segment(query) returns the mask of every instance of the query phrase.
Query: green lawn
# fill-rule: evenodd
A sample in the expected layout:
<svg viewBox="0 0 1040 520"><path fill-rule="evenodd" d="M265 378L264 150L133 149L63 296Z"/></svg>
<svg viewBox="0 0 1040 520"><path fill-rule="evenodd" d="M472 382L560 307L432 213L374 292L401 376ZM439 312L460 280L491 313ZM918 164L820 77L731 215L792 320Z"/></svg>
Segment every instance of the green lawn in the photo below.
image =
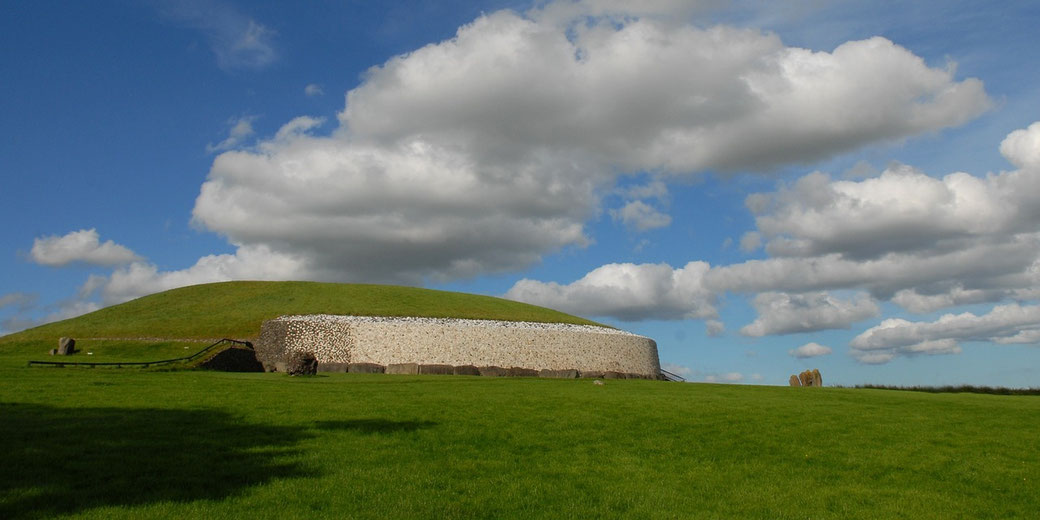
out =
<svg viewBox="0 0 1040 520"><path fill-rule="evenodd" d="M238 374L194 371L161 372L126 369L27 368L22 365L27 351L0 346L0 437L4 445L0 487L0 518L39 518L63 515L90 518L733 518L1035 518L1040 508L1040 398L852 389L731 386L609 379L602 387L585 380L333 374L298 379L275 373ZM182 345L170 344L158 350L177 351Z"/></svg>

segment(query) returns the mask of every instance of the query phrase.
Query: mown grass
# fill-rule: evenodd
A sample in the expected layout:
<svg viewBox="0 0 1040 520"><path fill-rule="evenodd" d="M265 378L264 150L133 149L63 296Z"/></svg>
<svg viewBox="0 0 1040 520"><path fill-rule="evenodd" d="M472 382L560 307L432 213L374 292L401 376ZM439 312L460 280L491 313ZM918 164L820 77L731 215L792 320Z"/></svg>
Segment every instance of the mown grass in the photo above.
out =
<svg viewBox="0 0 1040 520"><path fill-rule="evenodd" d="M45 325L0 338L0 343L42 340L55 343L60 336L79 338L111 338L216 339L227 337L238 339L257 337L262 321L286 314L330 314L399 317L403 316L482 319L587 324L598 325L591 321L542 307L486 296L399 286L305 282L226 282L185 287L151 295L74 318Z"/></svg>
<svg viewBox="0 0 1040 520"><path fill-rule="evenodd" d="M598 387L587 380L331 374L297 379L280 374L24 368L16 356L0 355L0 436L4 443L4 469L0 474L0 518L38 518L57 515L85 518L784 518L1035 518L1040 502L1036 488L1040 474L1040 399L1034 397L896 392L882 390L731 386L613 379Z"/></svg>

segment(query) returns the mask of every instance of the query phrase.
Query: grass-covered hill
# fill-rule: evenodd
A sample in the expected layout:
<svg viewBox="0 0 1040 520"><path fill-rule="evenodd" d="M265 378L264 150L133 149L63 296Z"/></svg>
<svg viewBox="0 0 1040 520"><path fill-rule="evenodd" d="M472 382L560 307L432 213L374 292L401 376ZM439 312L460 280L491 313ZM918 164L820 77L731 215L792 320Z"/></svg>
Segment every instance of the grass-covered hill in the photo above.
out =
<svg viewBox="0 0 1040 520"><path fill-rule="evenodd" d="M276 282L238 281L189 286L151 295L74 318L41 326L0 338L0 342L53 341L62 336L78 338L166 338L174 339L251 338L258 336L262 321L286 314L329 314L400 317L404 316L595 324L590 321L550 309L488 296L398 286L304 282Z"/></svg>

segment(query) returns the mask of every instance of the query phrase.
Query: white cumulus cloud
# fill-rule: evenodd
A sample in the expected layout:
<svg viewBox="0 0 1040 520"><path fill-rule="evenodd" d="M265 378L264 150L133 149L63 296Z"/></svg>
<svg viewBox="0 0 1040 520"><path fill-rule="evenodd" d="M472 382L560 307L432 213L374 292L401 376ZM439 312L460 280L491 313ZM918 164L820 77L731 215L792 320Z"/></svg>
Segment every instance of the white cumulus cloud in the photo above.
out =
<svg viewBox="0 0 1040 520"><path fill-rule="evenodd" d="M540 305L586 316L611 316L622 320L716 318L715 296L703 286L703 277L709 266L703 262L692 262L677 270L665 264L609 264L598 268L577 281L567 285L524 279L516 283L504 296L510 299Z"/></svg>
<svg viewBox="0 0 1040 520"><path fill-rule="evenodd" d="M755 321L739 330L743 335L759 337L768 335L787 334L841 328L848 328L853 323L879 315L879 306L867 295L862 293L850 299L840 299L826 292L795 294L772 292L765 292L755 296L753 303L758 315Z"/></svg>
<svg viewBox="0 0 1040 520"><path fill-rule="evenodd" d="M799 347L788 351L791 356L801 359L821 356L831 354L832 350L831 348L814 342L810 342Z"/></svg>
<svg viewBox="0 0 1040 520"><path fill-rule="evenodd" d="M720 26L705 29L651 18L595 16L597 7L581 7L582 13L567 23L505 11L488 14L460 28L454 38L395 57L369 70L360 86L350 91L337 127L324 137L297 130L263 142L253 151L229 151L216 158L192 211L195 223L229 238L232 243L301 256L317 269L338 273L338 279L416 283L520 269L561 248L588 244L585 227L620 174L649 171L683 176L709 169L766 169L785 163L826 157L875 142L900 138L963 123L991 104L978 80L956 80L951 69L929 68L919 57L883 38L847 43L829 52L786 47L775 35ZM670 218L643 201L632 201L616 217L637 230L665 226ZM612 13L619 7L598 3Z"/></svg>
<svg viewBox="0 0 1040 520"><path fill-rule="evenodd" d="M1024 306L1017 304L995 306L988 314L979 316L969 312L944 315L934 322L913 322L902 319L886 319L880 324L865 331L851 341L852 355L863 362L872 363L886 362L898 356L910 356L920 354L940 354L957 353L961 351L960 343L967 341L982 341L1003 344L1026 344L1035 345L1040 343L1040 306Z"/></svg>
<svg viewBox="0 0 1040 520"><path fill-rule="evenodd" d="M672 218L668 215L662 213L655 208L640 200L627 202L622 208L610 211L613 220L622 222L627 227L641 232L653 229L665 227L671 224Z"/></svg>
<svg viewBox="0 0 1040 520"><path fill-rule="evenodd" d="M57 267L79 262L102 266L113 266L133 262L141 259L133 251L110 240L101 243L97 230L92 228L71 232L62 236L48 236L35 239L30 254L31 259L38 264Z"/></svg>

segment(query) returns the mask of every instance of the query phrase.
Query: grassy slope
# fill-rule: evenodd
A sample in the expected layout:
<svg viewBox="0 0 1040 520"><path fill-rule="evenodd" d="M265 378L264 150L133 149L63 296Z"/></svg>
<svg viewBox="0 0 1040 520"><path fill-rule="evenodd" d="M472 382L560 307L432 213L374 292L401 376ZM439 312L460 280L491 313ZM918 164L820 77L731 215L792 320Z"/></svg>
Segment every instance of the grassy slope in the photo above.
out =
<svg viewBox="0 0 1040 520"><path fill-rule="evenodd" d="M185 287L151 295L75 318L45 325L0 338L0 343L45 340L49 343L61 336L119 338L255 338L264 320L287 314L312 314L319 313L348 315L444 317L522 321L595 324L587 320L540 307L487 296L397 286L303 282L226 282Z"/></svg>
<svg viewBox="0 0 1040 520"><path fill-rule="evenodd" d="M0 518L23 518L64 514L89 518L769 518L1033 518L1039 507L1040 451L1033 449L1040 441L1040 399L1032 397L918 393L852 389L725 386L613 380L596 387L590 381L338 374L296 379L279 374L153 373L130 370L0 368L0 435L5 445L5 470L0 473Z"/></svg>

